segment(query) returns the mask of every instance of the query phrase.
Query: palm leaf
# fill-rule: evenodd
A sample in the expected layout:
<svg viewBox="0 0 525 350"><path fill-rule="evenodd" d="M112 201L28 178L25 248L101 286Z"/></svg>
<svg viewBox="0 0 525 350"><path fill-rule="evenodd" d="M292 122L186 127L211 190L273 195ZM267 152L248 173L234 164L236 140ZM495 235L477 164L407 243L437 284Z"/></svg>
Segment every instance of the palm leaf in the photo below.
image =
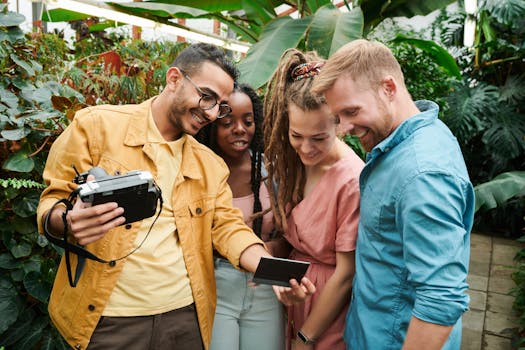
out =
<svg viewBox="0 0 525 350"><path fill-rule="evenodd" d="M490 127L484 131L482 138L483 143L490 147L494 153L505 159L513 159L525 153L525 115L517 113L508 105L504 104L500 104L497 112L489 118Z"/></svg>
<svg viewBox="0 0 525 350"><path fill-rule="evenodd" d="M454 90L447 98L449 109L448 113L442 117L443 120L462 144L466 144L469 140L481 131L485 125L485 117L488 115L493 115L495 111L494 107L499 96L499 92L497 88L493 86L483 84L473 87L469 87L467 82L461 82L454 85Z"/></svg>
<svg viewBox="0 0 525 350"><path fill-rule="evenodd" d="M488 11L493 18L499 22L507 25L511 25L517 21L525 16L525 1L521 0L486 0L479 6Z"/></svg>
<svg viewBox="0 0 525 350"><path fill-rule="evenodd" d="M363 14L360 8L356 8L349 12L343 12L331 4L320 8L315 14L309 27L309 31L307 39L307 48L310 50L316 50L321 57L327 58L343 45L349 42L363 37L363 29L364 23Z"/></svg>
<svg viewBox="0 0 525 350"><path fill-rule="evenodd" d="M431 1L425 0L396 1L372 0L361 0L359 3L365 16L365 31L367 32L374 27L384 19L386 18L403 16L409 18L417 15L426 15L435 10L443 8L455 1L453 0L435 0Z"/></svg>
<svg viewBox="0 0 525 350"><path fill-rule="evenodd" d="M507 79L505 83L500 89L500 100L505 101L513 105L518 105L523 103L525 99L525 75L510 75Z"/></svg>
<svg viewBox="0 0 525 350"><path fill-rule="evenodd" d="M407 43L422 50L430 55L437 64L446 72L451 76L461 79L461 73L459 68L453 56L446 50L437 44L433 41L417 39L418 38L412 38L399 34L390 42L398 43L402 42Z"/></svg>
<svg viewBox="0 0 525 350"><path fill-rule="evenodd" d="M497 176L495 178L488 182L475 186L475 191L476 201L475 210L487 210L495 208L498 206L503 204L512 197L525 195L525 171L514 171L504 173Z"/></svg>
<svg viewBox="0 0 525 350"><path fill-rule="evenodd" d="M296 47L305 34L305 32L311 20L311 16L295 20L289 17L282 17L274 20L267 24L263 32L261 33L260 40L250 48L245 59L240 62L239 67L241 74L240 80L250 84L256 88L258 88L265 84L272 74L277 66L280 57L287 48Z"/></svg>

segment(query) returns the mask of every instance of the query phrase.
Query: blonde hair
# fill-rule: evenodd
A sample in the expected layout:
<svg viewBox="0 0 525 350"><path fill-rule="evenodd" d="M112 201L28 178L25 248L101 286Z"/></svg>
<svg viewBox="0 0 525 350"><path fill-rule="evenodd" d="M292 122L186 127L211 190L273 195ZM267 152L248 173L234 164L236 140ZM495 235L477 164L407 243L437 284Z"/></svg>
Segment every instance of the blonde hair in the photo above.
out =
<svg viewBox="0 0 525 350"><path fill-rule="evenodd" d="M288 138L289 126L288 112L290 103L294 104L302 110L308 111L320 108L325 103L324 96L314 94L310 91L313 80L312 76L318 73L305 74L298 78L295 74L302 64L322 61L315 52L308 52L304 53L295 49L288 49L282 55L276 70L270 79L264 99L264 116L263 131L265 148L264 155L269 178L277 183L279 188L278 193L270 185L272 208L274 212L275 224L277 228L286 230L287 226L286 221L291 210L303 197L306 178L304 166L299 157L291 145Z"/></svg>
<svg viewBox="0 0 525 350"><path fill-rule="evenodd" d="M320 73L314 80L312 88L312 92L318 94L323 94L333 86L338 78L342 76L349 77L355 81L361 79L370 88L374 89L378 87L383 79L387 75L392 75L400 84L404 85L404 77L400 65L388 47L381 43L363 39L359 39L346 44L336 51L328 60Z"/></svg>

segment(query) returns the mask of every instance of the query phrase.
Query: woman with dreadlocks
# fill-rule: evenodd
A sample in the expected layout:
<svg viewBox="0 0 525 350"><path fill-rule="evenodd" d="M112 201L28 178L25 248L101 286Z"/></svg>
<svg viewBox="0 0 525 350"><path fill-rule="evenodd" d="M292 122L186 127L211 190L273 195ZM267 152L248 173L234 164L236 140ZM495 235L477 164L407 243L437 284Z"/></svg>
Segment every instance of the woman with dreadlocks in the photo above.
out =
<svg viewBox="0 0 525 350"><path fill-rule="evenodd" d="M203 128L196 136L199 141L205 144L224 159L230 170L228 181L233 194L233 205L241 209L246 223L251 227L257 235L267 242L267 247L273 255L286 255L288 251L278 253L284 246L270 242L273 230L273 216L270 208L269 189L264 180L267 176L263 162L262 103L255 91L247 85L240 84L235 86L228 103L233 110L230 114ZM227 260L216 253L215 266L215 273L217 288L217 303L210 350L235 350L239 349L279 350L284 348L284 329L283 306L277 299L271 286L265 285L254 286L251 282L252 274L236 270Z"/></svg>
<svg viewBox="0 0 525 350"><path fill-rule="evenodd" d="M282 56L278 66L269 83L264 100L264 135L266 163L270 179L278 183L278 194L270 188L273 209L277 227L283 231L286 239L293 247L289 258L311 262L306 275L316 286L317 292L303 303L288 307L288 346L296 350L302 349L333 350L344 349L343 332L346 311L350 301L353 274L355 270L354 254L359 216L359 174L364 164L351 148L337 137L338 118L332 114L323 97L310 93L311 83L324 64L314 52L303 53L295 49L289 49Z"/></svg>

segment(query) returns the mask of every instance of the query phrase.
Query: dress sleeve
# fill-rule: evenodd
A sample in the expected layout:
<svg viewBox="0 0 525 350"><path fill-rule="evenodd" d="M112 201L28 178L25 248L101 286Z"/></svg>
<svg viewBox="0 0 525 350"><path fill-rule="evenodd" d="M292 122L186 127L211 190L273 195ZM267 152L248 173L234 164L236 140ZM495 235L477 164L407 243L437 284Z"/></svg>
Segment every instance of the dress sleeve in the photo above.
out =
<svg viewBox="0 0 525 350"><path fill-rule="evenodd" d="M416 299L413 311L414 316L424 321L444 325L454 325L468 307L469 297L465 292L467 288L466 280L468 269L470 246L469 236L472 223L474 196L471 184L454 176L438 172L423 172L407 182L396 205L396 223L398 230L403 236L403 256L408 272L408 281L415 287Z"/></svg>
<svg viewBox="0 0 525 350"><path fill-rule="evenodd" d="M357 177L345 182L338 193L336 198L337 202L337 214L336 218L337 222L336 240L335 245L335 250L343 252L354 251L356 247L357 236L360 210L359 211L360 199L359 180Z"/></svg>

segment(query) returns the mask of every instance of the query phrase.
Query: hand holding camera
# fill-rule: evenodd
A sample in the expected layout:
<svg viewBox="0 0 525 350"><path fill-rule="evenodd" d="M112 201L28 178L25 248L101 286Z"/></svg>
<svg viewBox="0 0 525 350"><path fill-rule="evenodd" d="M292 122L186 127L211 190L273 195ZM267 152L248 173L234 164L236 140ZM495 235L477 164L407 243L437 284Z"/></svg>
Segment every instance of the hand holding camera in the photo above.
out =
<svg viewBox="0 0 525 350"><path fill-rule="evenodd" d="M108 202L96 205L80 200L76 200L72 210L67 213L67 220L70 234L74 236L77 243L83 246L95 242L103 237L110 230L124 224L125 220L125 210L116 202ZM94 181L96 179L92 174L87 177L87 183Z"/></svg>

